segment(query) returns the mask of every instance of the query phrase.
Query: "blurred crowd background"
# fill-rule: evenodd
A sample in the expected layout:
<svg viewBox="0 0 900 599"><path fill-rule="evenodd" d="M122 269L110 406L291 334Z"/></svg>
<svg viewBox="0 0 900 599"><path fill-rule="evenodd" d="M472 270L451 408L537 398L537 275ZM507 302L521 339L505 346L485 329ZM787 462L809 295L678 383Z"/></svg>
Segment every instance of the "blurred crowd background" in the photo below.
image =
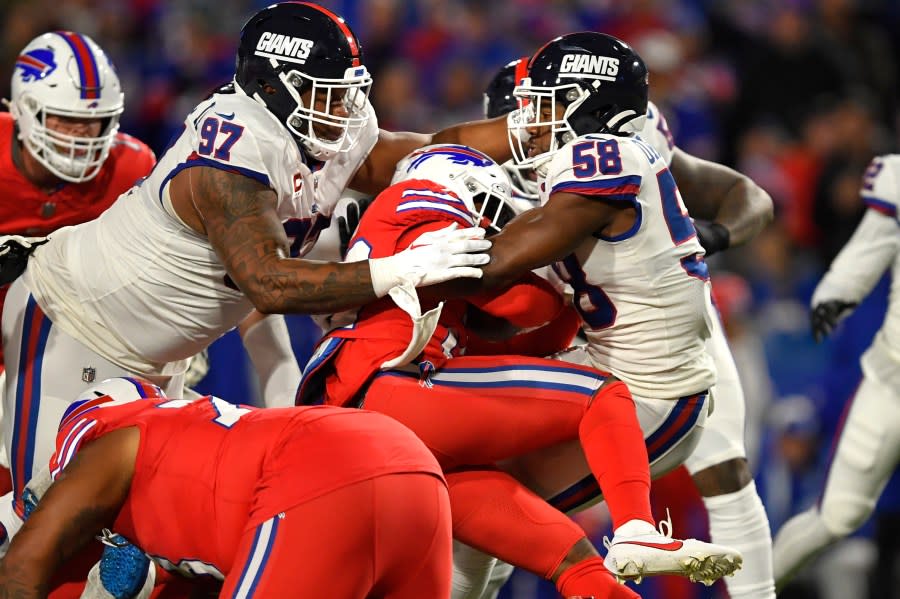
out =
<svg viewBox="0 0 900 599"><path fill-rule="evenodd" d="M345 17L362 41L366 64L374 76L372 97L382 128L433 131L453 123L482 117L482 90L497 69L510 60L531 53L557 34L586 29L611 33L633 44L651 69L651 97L667 117L678 145L690 153L730 165L751 176L770 193L776 204L776 221L749 246L711 258L715 290L747 393L749 456L775 532L791 514L810 506L819 495L834 433L845 405L860 379L859 358L883 319L888 286L885 280L829 340L816 346L808 330L808 302L815 285L864 212L858 193L862 172L873 155L899 150L900 3L895 0L570 0L341 0L321 2ZM91 35L112 57L124 85L127 104L121 127L159 152L195 103L231 77L239 29L246 18L269 2L230 0L6 0L0 3L0 97L8 97L11 69L17 52L36 34L53 29L70 29ZM862 531L824 556L784 597L810 599L886 598L900 586L900 485L891 484L875 516ZM670 506L678 535L703 534L705 514L685 474L676 473L655 486L658 515ZM212 349L212 369L202 387L241 402L255 392L250 376L237 385L232 379L246 361L237 342L228 335ZM724 585L705 588L678 582L646 581L638 590L647 598L704 599L725 597ZM554 596L552 588L527 575L517 575L502 595L519 599ZM306 318L291 317L293 340L303 364L318 333ZM592 510L580 519L599 539L607 525L602 510Z"/></svg>

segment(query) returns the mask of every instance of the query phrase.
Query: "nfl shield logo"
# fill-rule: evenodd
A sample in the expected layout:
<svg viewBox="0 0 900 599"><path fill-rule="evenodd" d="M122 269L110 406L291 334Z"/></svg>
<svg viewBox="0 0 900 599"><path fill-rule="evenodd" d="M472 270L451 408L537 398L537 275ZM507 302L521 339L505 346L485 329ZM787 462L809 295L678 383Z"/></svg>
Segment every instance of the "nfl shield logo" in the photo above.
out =
<svg viewBox="0 0 900 599"><path fill-rule="evenodd" d="M94 382L96 374L95 368L91 367L84 367L82 373L82 381L86 383L90 383Z"/></svg>

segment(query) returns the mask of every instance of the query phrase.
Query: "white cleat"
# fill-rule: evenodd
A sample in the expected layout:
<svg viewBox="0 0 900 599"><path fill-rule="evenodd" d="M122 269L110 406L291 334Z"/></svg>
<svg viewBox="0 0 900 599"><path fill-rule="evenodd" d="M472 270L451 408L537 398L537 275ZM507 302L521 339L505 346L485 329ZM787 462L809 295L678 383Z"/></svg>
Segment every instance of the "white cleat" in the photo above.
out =
<svg viewBox="0 0 900 599"><path fill-rule="evenodd" d="M667 519L660 522L659 530L631 536L616 535L612 540L603 538L608 552L603 564L621 584L628 580L640 583L644 577L669 574L687 577L693 582L700 582L708 586L725 575L733 575L742 565L742 555L734 549L693 539L678 540L671 537L671 520Z"/></svg>

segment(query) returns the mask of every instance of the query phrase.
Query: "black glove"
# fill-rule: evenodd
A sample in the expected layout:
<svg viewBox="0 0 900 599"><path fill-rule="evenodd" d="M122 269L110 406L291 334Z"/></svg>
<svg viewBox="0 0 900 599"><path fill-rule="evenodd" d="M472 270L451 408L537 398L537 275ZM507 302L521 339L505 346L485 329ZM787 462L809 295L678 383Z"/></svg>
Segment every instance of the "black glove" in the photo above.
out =
<svg viewBox="0 0 900 599"><path fill-rule="evenodd" d="M698 240L704 249L707 257L712 255L717 252L727 249L730 245L730 233L726 227L719 223L694 220L694 226L697 232Z"/></svg>
<svg viewBox="0 0 900 599"><path fill-rule="evenodd" d="M45 243L47 239L29 238L14 236L6 236L0 247L0 286L13 282L25 270L29 256L34 252L35 248Z"/></svg>
<svg viewBox="0 0 900 599"><path fill-rule="evenodd" d="M830 300L816 305L811 312L810 317L811 330L814 338L817 343L822 341L834 328L837 322L845 311L850 310L857 306L857 302L845 302L841 300Z"/></svg>
<svg viewBox="0 0 900 599"><path fill-rule="evenodd" d="M363 198L350 201L346 207L346 217L342 216L337 217L341 258L345 257L350 242L359 224L361 218L365 211L374 199L372 198Z"/></svg>

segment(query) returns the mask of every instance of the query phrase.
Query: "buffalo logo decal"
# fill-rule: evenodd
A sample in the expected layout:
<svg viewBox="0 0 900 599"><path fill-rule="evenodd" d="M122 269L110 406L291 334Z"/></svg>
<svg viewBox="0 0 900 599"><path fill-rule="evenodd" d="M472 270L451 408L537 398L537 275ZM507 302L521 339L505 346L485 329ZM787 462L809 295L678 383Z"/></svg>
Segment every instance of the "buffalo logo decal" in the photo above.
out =
<svg viewBox="0 0 900 599"><path fill-rule="evenodd" d="M53 72L57 67L53 51L49 49L35 49L23 54L19 55L14 66L21 69L22 82L33 82L44 78Z"/></svg>

